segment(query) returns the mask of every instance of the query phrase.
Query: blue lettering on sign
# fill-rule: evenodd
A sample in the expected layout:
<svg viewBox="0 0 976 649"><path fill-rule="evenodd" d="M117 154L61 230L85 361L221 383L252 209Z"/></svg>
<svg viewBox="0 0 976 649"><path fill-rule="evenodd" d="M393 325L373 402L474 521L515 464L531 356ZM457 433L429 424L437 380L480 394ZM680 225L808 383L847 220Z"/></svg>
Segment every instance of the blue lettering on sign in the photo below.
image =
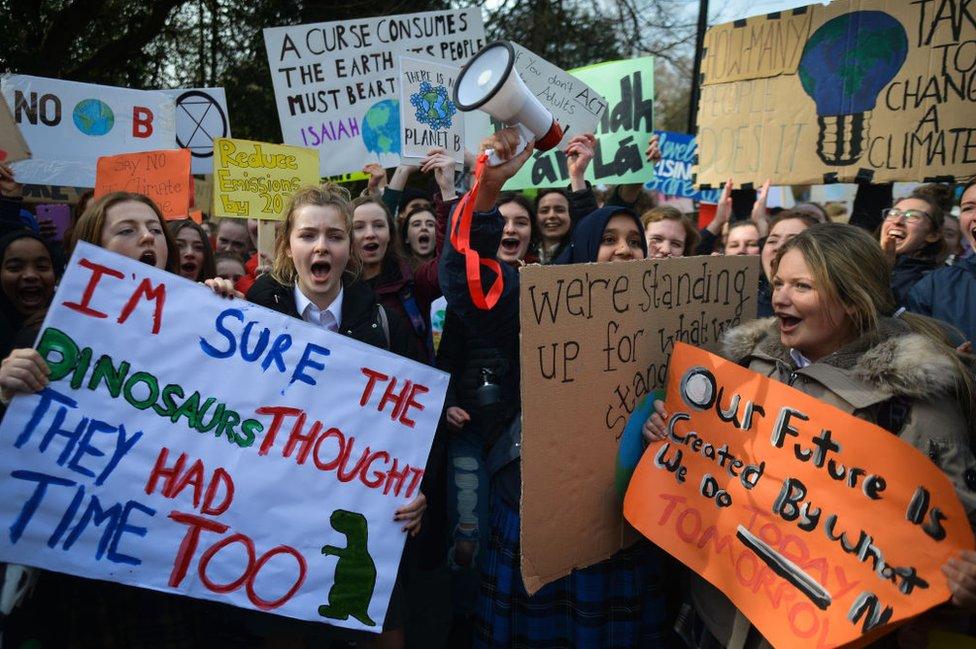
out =
<svg viewBox="0 0 976 649"><path fill-rule="evenodd" d="M96 560L106 559L113 563L133 565L141 565L141 558L120 552L119 546L125 534L144 537L148 530L144 527L130 523L130 517L134 511L153 517L157 511L140 503L131 500L105 507L96 494L88 494L87 503L79 518L74 519L86 494L85 487L72 480L34 471L16 470L10 473L14 479L36 483L33 492L25 502L16 519L9 529L10 542L15 544L20 540L35 514L41 506L52 507L57 505L44 502L50 488L74 488L75 493L47 541L49 547L54 548L60 543L63 551L70 551L81 536L90 529L96 530L104 524L93 555ZM73 527L66 537L63 536L73 522Z"/></svg>
<svg viewBox="0 0 976 649"><path fill-rule="evenodd" d="M288 374L288 366L285 353L293 346L293 337L287 333L278 333L272 341L272 331L267 327L261 327L258 321L245 321L244 311L228 307L215 318L214 329L218 337L212 341L200 336L199 341L200 349L210 358L225 359L238 355L247 363L260 363L263 372L274 366L279 373ZM307 343L291 375L289 384L300 382L316 386L316 379L307 370L323 371L326 365L313 357L316 355L323 357L331 355L328 348L312 343ZM235 322L244 325L239 330Z"/></svg>
<svg viewBox="0 0 976 649"><path fill-rule="evenodd" d="M65 424L68 414L78 409L76 401L48 387L37 394L38 402L25 428L17 437L14 443L15 448L23 448L31 439L36 431L42 430L41 424L47 414L53 413L40 439L38 450L44 454L59 437L65 440L56 460L57 464L86 477L96 477L94 485L102 485L118 465L121 460L143 436L141 430L129 436L123 424L113 425L91 417L82 416L73 427ZM107 458L107 460L95 462L86 458Z"/></svg>

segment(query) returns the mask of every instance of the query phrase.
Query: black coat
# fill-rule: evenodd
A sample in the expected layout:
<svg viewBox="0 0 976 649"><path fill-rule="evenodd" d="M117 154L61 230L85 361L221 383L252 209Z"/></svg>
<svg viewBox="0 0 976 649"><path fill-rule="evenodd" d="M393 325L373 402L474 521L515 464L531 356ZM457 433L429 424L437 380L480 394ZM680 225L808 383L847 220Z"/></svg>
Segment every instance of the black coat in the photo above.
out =
<svg viewBox="0 0 976 649"><path fill-rule="evenodd" d="M378 311L379 306L372 291L364 283L343 277L343 300L339 333L359 341L420 362L409 329L398 314L388 309L386 311L389 330L389 340L387 340ZM248 301L296 318L301 318L295 301L294 287L281 284L267 274L258 278L247 294Z"/></svg>

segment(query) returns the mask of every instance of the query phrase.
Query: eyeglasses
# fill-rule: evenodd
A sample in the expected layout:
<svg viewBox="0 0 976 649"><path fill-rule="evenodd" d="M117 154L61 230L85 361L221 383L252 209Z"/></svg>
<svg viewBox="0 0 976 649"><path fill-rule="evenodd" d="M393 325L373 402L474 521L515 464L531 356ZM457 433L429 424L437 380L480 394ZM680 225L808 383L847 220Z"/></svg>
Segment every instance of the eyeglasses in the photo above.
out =
<svg viewBox="0 0 976 649"><path fill-rule="evenodd" d="M884 220L896 220L904 217L907 223L915 224L919 222L924 218L931 220L931 215L924 211L911 209L907 210L901 210L897 208L889 208L882 212Z"/></svg>

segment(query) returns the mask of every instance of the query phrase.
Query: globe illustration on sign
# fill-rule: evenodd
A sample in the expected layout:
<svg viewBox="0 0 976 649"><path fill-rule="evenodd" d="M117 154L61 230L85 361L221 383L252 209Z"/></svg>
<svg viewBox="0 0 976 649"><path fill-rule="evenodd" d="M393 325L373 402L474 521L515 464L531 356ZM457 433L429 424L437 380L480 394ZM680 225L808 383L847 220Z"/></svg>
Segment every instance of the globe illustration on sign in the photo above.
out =
<svg viewBox="0 0 976 649"><path fill-rule="evenodd" d="M398 100L387 99L379 102L370 107L364 117L362 127L363 141L368 151L377 154L383 154L400 153L400 131L399 104Z"/></svg>
<svg viewBox="0 0 976 649"><path fill-rule="evenodd" d="M418 91L410 96L410 100L416 111L415 116L419 123L426 124L433 130L446 130L452 127L452 117L457 111L455 104L449 99L447 90L443 85L435 87L427 82L422 82Z"/></svg>
<svg viewBox="0 0 976 649"><path fill-rule="evenodd" d="M107 134L113 128L115 119L112 109L105 103L97 99L84 99L75 106L72 115L73 121L77 128L83 133L90 136L101 136Z"/></svg>

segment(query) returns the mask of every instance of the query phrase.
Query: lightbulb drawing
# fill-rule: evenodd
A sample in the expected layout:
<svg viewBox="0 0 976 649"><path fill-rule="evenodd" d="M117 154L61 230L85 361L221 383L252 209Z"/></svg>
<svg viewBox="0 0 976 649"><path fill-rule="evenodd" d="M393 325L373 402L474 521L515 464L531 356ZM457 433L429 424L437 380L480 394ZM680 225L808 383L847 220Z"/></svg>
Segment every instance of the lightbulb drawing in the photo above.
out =
<svg viewBox="0 0 976 649"><path fill-rule="evenodd" d="M853 11L827 21L810 36L803 49L798 71L802 87L815 103L819 130L817 145L818 156L826 165L837 166L852 164L857 161L864 151L869 133L871 112L875 108L877 96L901 69L908 51L908 38L902 23L882 11Z"/></svg>

